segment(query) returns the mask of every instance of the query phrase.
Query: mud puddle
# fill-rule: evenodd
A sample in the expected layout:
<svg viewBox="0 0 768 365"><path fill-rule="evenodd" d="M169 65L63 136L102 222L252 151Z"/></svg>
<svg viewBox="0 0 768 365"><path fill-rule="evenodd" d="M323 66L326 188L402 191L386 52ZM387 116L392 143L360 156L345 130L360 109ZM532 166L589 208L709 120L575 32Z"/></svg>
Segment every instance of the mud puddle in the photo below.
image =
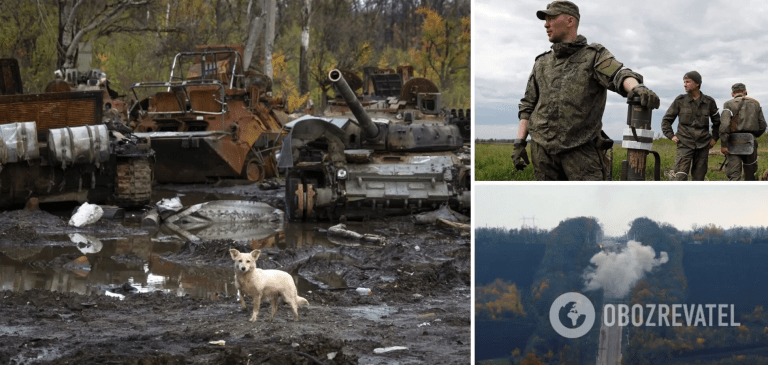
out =
<svg viewBox="0 0 768 365"><path fill-rule="evenodd" d="M110 221L127 229L121 234L106 232L58 234L43 233L35 238L47 244L38 248L12 244L0 247L0 289L15 291L36 289L84 294L104 294L121 298L128 292L142 293L159 291L176 295L203 298L236 295L230 267L212 267L192 262L175 262L166 258L175 254L184 246L185 238L163 225L158 229L141 230L141 212L129 212L125 218ZM278 224L218 224L192 232L205 241L216 240L231 241L249 249L309 249L311 254L302 260L328 262L330 266L358 265L360 261L342 251L346 247L373 247L367 244L328 236L326 232L331 223L303 223L287 222ZM341 289L350 287L338 270L322 271L304 268L303 263L298 263L287 270L293 274L301 295L316 289ZM391 237L429 235L408 222L389 224L352 222L348 228L360 233L375 234L383 233ZM171 191L162 191L157 195L157 199L179 197L186 207L206 201L242 199L241 195L231 194L190 193L182 194ZM394 282L395 275L383 275L381 281ZM221 242L222 247L229 249L230 242ZM223 260L228 259L228 254L222 249Z"/></svg>

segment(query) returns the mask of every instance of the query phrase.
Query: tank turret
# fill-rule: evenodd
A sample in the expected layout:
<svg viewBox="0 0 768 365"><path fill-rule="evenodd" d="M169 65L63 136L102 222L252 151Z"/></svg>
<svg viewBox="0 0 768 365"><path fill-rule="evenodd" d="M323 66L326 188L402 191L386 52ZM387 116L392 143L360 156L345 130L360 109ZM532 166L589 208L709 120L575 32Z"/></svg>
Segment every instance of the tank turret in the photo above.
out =
<svg viewBox="0 0 768 365"><path fill-rule="evenodd" d="M414 213L437 208L446 203L458 211L468 211L470 207L470 186L469 149L464 147L460 129L456 123L450 123L450 112L439 110L439 93L431 81L424 79L403 83L398 74L374 74L371 78L378 92L361 99L347 81L343 71L335 69L327 74L341 98L330 101L331 107L325 117L307 115L285 125L290 132L283 142L278 166L286 170L286 209L288 217L295 220L312 219L336 219L343 216L349 219L365 219L377 216Z"/></svg>
<svg viewBox="0 0 768 365"><path fill-rule="evenodd" d="M358 122L363 130L365 138L369 140L373 140L379 137L381 130L372 120L368 114L364 110L362 105L342 75L341 71L334 69L329 72L329 80L337 87L352 113L357 119Z"/></svg>

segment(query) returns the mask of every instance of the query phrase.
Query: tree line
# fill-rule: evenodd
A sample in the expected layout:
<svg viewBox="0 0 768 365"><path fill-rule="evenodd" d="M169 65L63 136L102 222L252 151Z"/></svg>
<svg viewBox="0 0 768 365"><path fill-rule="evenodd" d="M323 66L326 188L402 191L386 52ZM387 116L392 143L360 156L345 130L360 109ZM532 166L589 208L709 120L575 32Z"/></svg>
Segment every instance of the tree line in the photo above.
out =
<svg viewBox="0 0 768 365"><path fill-rule="evenodd" d="M443 93L444 105L459 108L470 107L470 0L105 0L5 0L0 3L0 57L13 57L19 61L26 93L41 92L52 78L55 69L81 66L90 53L90 66L107 72L114 89L124 92L134 82L167 80L174 54L194 50L196 45L241 44L245 46L244 64L250 69L271 77L276 92L308 95L317 102L321 101L330 87L326 79L329 69L338 68L360 73L363 67L395 68L406 65L414 66L415 76L429 78L437 84Z"/></svg>

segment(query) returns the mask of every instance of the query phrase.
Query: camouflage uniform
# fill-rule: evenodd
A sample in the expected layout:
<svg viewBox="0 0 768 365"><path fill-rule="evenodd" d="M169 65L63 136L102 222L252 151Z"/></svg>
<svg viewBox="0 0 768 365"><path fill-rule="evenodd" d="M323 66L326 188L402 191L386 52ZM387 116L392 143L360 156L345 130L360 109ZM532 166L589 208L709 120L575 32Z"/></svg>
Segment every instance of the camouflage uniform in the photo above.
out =
<svg viewBox="0 0 768 365"><path fill-rule="evenodd" d="M607 167L595 144L602 128L602 119L608 90L627 96L622 84L627 77L632 77L642 83L642 76L626 68L601 44L587 44L585 37L579 35L574 43L557 43L552 46L552 50L537 57L527 84L525 95L519 106L519 119L529 119L528 130L532 139L531 154L536 180L604 180Z"/></svg>
<svg viewBox="0 0 768 365"><path fill-rule="evenodd" d="M686 180L689 169L692 180L704 180L708 167L708 155L710 140L719 140L720 117L715 99L700 92L699 98L695 100L689 94L681 94L675 99L662 119L662 131L667 138L672 139L675 135L679 140L677 144L677 155L675 160L674 171L678 180ZM672 131L672 123L679 116L679 123L676 134ZM712 131L710 135L709 122L710 118L712 123ZM676 174L682 171L686 174Z"/></svg>
<svg viewBox="0 0 768 365"><path fill-rule="evenodd" d="M738 96L724 103L720 128L721 147L729 147L729 139L730 133L736 132L743 133L751 133L757 138L765 132L767 125L761 108L759 102L749 97ZM729 179L733 181L741 179L742 162L744 171L744 180L755 180L755 174L757 170L757 141L755 141L754 151L752 155L736 155L730 154L726 155L725 172ZM738 122L731 129L731 118L738 110ZM744 101L743 106L739 109L743 99Z"/></svg>

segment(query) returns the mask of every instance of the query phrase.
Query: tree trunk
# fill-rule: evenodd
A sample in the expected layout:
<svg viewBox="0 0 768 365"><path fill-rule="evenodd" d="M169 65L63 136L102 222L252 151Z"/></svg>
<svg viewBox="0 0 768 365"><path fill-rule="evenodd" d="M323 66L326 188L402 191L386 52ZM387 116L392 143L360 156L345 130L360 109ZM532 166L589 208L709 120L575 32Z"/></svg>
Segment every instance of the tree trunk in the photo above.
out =
<svg viewBox="0 0 768 365"><path fill-rule="evenodd" d="M260 14L254 11L254 15L250 22L249 30L247 38L245 44L243 65L244 67L243 69L247 71L249 68L252 61L256 46L260 37L261 30L263 29L263 23L264 15L263 10Z"/></svg>
<svg viewBox="0 0 768 365"><path fill-rule="evenodd" d="M58 54L57 63L58 69L72 68L76 67L77 43L73 46L72 42L76 32L76 13L79 4L69 0L58 0L59 16Z"/></svg>
<svg viewBox="0 0 768 365"><path fill-rule="evenodd" d="M309 92L309 69L308 52L309 48L310 26L311 4L310 0L304 0L304 5L302 11L302 20L303 26L301 36L300 64L299 85L299 91L302 96Z"/></svg>
<svg viewBox="0 0 768 365"><path fill-rule="evenodd" d="M264 74L271 79L273 78L272 55L274 46L276 14L276 0L265 0L266 8L266 26L264 50Z"/></svg>

